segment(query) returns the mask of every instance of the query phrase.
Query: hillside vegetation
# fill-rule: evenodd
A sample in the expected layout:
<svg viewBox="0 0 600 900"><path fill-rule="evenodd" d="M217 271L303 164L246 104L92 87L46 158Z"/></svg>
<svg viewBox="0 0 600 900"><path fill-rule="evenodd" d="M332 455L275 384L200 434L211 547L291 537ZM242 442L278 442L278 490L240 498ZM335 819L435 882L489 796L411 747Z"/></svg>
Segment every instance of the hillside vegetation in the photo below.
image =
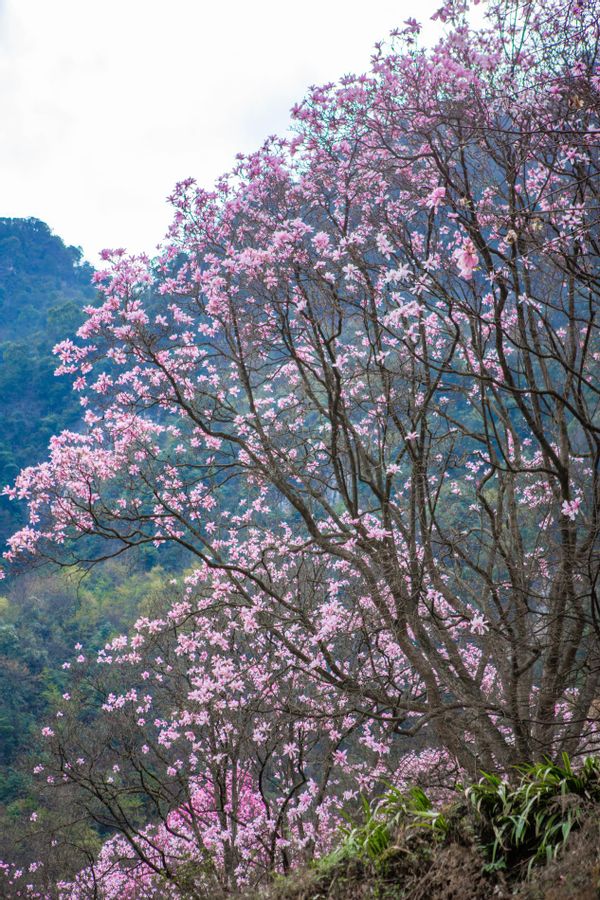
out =
<svg viewBox="0 0 600 900"><path fill-rule="evenodd" d="M46 454L50 437L66 427L73 427L80 418L80 406L68 379L55 377L56 362L51 349L67 333L75 331L84 320L83 306L93 302L96 295L92 282L93 268L82 260L82 250L68 246L44 223L36 219L0 218L0 421L0 489L11 482L23 467L40 462ZM0 541L2 545L21 523L21 510L0 495Z"/></svg>
<svg viewBox="0 0 600 900"><path fill-rule="evenodd" d="M434 805L420 787L404 792L389 788L375 803L364 803L362 822L345 827L339 845L310 869L297 872L250 896L255 900L367 900L486 900L491 897L525 900L593 900L600 895L600 761L591 757L575 772L566 756L560 766L549 762L520 767L511 783L491 774L468 786L448 793L445 802Z"/></svg>

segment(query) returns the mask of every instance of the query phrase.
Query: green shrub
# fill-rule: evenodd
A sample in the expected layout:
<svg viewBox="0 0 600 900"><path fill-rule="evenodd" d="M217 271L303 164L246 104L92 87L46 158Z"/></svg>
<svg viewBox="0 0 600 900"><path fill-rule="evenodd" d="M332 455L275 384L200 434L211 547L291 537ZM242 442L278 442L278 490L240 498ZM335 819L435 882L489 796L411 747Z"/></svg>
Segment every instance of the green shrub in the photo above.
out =
<svg viewBox="0 0 600 900"><path fill-rule="evenodd" d="M563 753L562 766L548 761L536 764L518 766L519 781L513 786L497 775L485 773L480 781L466 788L466 795L477 815L480 834L489 859L488 869L527 867L528 874L535 863L548 862L555 857L566 842L571 831L579 825L587 805L600 801L600 760L591 757L586 759L581 769L575 772L567 755Z"/></svg>
<svg viewBox="0 0 600 900"><path fill-rule="evenodd" d="M395 835L401 830L405 833L417 829L426 829L438 837L443 837L447 833L448 823L443 813L434 809L430 800L421 788L415 786L404 793L394 786L389 786L386 792L370 804L364 797L362 801L363 822L357 825L350 824L342 828L343 839L339 847L322 862L333 865L343 859L352 858L365 859L377 864L391 845Z"/></svg>

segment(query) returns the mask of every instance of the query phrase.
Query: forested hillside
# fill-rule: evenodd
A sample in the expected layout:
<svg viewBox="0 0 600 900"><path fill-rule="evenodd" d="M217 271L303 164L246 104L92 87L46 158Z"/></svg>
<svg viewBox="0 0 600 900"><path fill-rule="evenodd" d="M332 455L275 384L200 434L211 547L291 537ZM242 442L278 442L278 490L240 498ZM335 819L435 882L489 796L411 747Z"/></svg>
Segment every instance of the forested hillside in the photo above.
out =
<svg viewBox="0 0 600 900"><path fill-rule="evenodd" d="M79 248L69 247L42 222L36 219L19 219L1 218L0 223L0 421L0 484L4 486L15 478L21 468L41 461L46 453L50 437L66 427L72 427L80 416L80 407L68 378L55 378L56 361L51 349L66 334L74 332L84 319L83 307L93 302L96 295L92 282L93 268L83 260ZM20 522L21 510L0 496L0 540L3 544Z"/></svg>
<svg viewBox="0 0 600 900"><path fill-rule="evenodd" d="M116 633L128 628L164 581L162 570L152 567L154 560L151 552L128 563L115 562L98 569L84 580L84 571L59 572L44 568L0 583L0 836L0 854L17 839L24 810L34 807L29 756L41 718L48 716L65 688L67 673L63 666L78 642L97 650ZM93 271L77 247L69 247L40 220L2 218L0 224L0 484L12 482L22 467L40 462L45 457L50 437L66 428L79 428L81 408L69 378L55 376L56 360L51 348L66 334L74 332L85 319L84 306L94 302L96 292L92 282ZM0 541L2 545L22 522L23 508L0 495Z"/></svg>

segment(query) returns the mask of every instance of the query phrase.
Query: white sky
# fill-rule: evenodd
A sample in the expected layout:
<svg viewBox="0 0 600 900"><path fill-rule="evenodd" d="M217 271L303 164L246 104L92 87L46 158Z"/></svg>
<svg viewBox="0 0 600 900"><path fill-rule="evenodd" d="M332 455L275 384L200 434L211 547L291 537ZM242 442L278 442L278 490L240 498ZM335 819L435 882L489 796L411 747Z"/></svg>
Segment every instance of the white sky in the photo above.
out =
<svg viewBox="0 0 600 900"><path fill-rule="evenodd" d="M289 108L302 98L308 85L335 80L344 73L367 70L373 46L410 15L426 23L442 0L271 0L41 0L0 0L0 216L41 218L68 243L82 246L87 258L94 263L103 246L153 252L170 222L170 209L165 199L177 181L192 175L205 187L233 164L235 153L255 150L268 134L286 132Z"/></svg>

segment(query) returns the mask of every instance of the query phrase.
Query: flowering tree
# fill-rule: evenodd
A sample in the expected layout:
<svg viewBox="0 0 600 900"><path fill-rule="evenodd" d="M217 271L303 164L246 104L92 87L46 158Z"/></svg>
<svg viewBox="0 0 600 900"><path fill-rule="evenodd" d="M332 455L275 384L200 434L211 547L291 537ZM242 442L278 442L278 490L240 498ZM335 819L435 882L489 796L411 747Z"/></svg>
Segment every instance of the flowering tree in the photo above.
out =
<svg viewBox="0 0 600 900"><path fill-rule="evenodd" d="M99 655L98 666L89 668L83 652L73 660L73 684L51 725L45 726L46 754L36 770L40 778L70 796L75 785L84 816L120 833L107 844L95 865L82 871L73 883L62 884L66 897L87 897L93 884L102 884L103 896L122 897L126 887L136 895L154 886L212 895L263 879L272 869L288 870L292 864L326 848L340 820L338 809L355 795L357 780L366 790L383 774L373 750L352 761L342 746L361 724L354 715L340 716L339 703L322 692L310 691L267 638L250 649L237 619L226 614L229 586L221 584L222 609L215 608L216 583L198 593L196 573L188 579L183 599L161 616L140 618L131 638L118 637ZM82 712L91 697L102 697L102 717L82 728ZM69 829L57 828L58 845L74 840ZM214 641L215 619L219 620L219 639Z"/></svg>
<svg viewBox="0 0 600 900"><path fill-rule="evenodd" d="M35 881L43 897L56 895L71 900L155 896L214 896L264 881L274 869L285 872L330 848L342 823L341 809L351 807L360 793L372 794L383 779L402 784L426 779L429 789L448 776L449 759L439 750L394 754L385 739L385 730L331 693L299 677L291 660L265 632L249 645L237 615L231 615L231 586L205 573L188 576L180 598L139 619L131 636L118 636L92 662L77 644L73 659L64 663L71 679L52 720L41 729L45 747L35 768L43 801L31 817L30 850L38 846ZM79 833L73 826L89 821L116 833L90 861L90 831ZM31 877L28 865L20 868L25 877ZM215 641L215 619L220 627Z"/></svg>
<svg viewBox="0 0 600 900"><path fill-rule="evenodd" d="M470 772L580 749L593 741L600 673L597 593L598 561L598 267L600 84L596 3L537 2L490 2L486 28L471 28L465 4L450 2L436 15L448 23L447 36L430 52L417 49L418 24L409 21L391 49L377 48L370 73L314 89L294 111L296 134L290 141L271 139L208 192L185 180L172 195L175 218L158 261L107 252L108 267L98 278L104 302L90 310L77 342L65 341L56 349L82 398L87 430L54 438L48 463L23 471L9 494L29 502L30 525L12 538L9 559L25 553L112 555L141 543L177 542L197 557L205 601L185 614L202 615L201 646L222 647L221 664L243 645L242 705L254 703L271 671L282 671L298 721L326 730L341 716L364 748L394 762L416 734ZM206 708L204 690L191 690L187 710L193 730ZM73 535L95 537L91 546L72 542ZM257 683L249 673L267 659Z"/></svg>

